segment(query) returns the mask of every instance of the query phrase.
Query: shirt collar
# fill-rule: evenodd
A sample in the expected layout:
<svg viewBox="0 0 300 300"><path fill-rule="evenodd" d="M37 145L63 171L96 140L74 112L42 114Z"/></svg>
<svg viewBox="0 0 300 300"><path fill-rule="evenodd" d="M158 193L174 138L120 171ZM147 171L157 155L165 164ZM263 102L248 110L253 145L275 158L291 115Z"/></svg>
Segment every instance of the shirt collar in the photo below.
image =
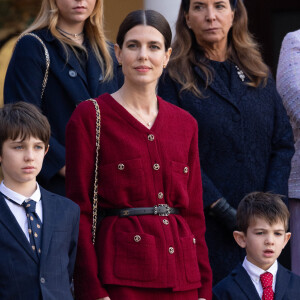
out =
<svg viewBox="0 0 300 300"><path fill-rule="evenodd" d="M25 200L27 203L28 199L29 199L39 202L41 198L41 194L40 189L38 183L37 183L35 192L29 197L26 197L12 190L5 186L4 181L2 181L0 185L0 192L17 203L21 205Z"/></svg>
<svg viewBox="0 0 300 300"><path fill-rule="evenodd" d="M273 264L268 270L264 270L258 267L247 260L247 257L245 257L243 264L243 266L246 270L253 281L257 282L260 281L260 275L266 272L268 272L272 274L273 276L273 281L275 280L278 268L278 264L277 259Z"/></svg>

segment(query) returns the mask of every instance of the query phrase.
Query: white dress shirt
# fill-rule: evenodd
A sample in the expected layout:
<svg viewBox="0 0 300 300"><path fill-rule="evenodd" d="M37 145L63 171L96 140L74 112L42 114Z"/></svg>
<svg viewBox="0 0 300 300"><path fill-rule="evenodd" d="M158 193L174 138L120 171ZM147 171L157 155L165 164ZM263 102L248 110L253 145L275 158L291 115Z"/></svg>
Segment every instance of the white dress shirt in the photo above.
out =
<svg viewBox="0 0 300 300"><path fill-rule="evenodd" d="M42 223L42 207L41 194L40 189L38 183L35 191L30 197L26 197L18 193L17 193L10 189L5 186L3 180L0 185L0 192L4 195L16 202L17 203L15 203L4 198L7 204L17 221L24 233L29 242L30 242L30 240L28 230L28 223L26 215L25 208L21 205L25 201L33 200L37 203L36 206L36 212Z"/></svg>
<svg viewBox="0 0 300 300"><path fill-rule="evenodd" d="M247 272L251 279L258 293L260 298L262 298L263 290L260 279L260 275L266 272L272 273L273 277L272 287L274 294L275 292L276 279L276 275L278 270L278 264L277 259L273 264L268 270L264 270L260 268L248 261L246 257L245 258L242 265Z"/></svg>

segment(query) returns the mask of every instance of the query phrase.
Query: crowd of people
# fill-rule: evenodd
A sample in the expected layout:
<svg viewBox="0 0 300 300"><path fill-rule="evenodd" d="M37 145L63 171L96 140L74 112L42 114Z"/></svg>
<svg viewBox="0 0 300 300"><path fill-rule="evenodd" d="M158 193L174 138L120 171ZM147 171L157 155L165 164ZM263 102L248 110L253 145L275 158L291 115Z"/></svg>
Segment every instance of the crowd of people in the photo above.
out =
<svg viewBox="0 0 300 300"><path fill-rule="evenodd" d="M188 300L235 299L299 299L300 271L300 258L298 246L300 241L300 130L300 55L300 30L287 35L283 42L275 81L263 60L257 43L249 32L247 12L243 0L181 0L174 40L168 22L160 13L153 10L139 10L129 13L120 25L115 46L104 37L103 0L43 0L40 12L34 22L18 39L6 75L4 87L4 106L0 111L0 161L4 179L0 186L0 247L4 253L0 258L0 299L112 300L157 299ZM277 260L291 237L291 272Z"/></svg>

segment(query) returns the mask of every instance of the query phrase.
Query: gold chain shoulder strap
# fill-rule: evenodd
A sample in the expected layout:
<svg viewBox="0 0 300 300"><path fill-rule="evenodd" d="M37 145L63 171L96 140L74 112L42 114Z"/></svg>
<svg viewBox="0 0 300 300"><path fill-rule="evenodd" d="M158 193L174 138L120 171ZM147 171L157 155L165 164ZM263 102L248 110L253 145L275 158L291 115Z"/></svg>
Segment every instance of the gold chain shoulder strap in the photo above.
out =
<svg viewBox="0 0 300 300"><path fill-rule="evenodd" d="M100 142L101 122L100 108L96 100L91 98L86 101L92 101L94 105L96 113L96 149L95 162L94 183L93 200L93 204L92 209L93 209L92 230L92 241L94 245L95 243L96 234L97 222L98 202L98 178L99 158Z"/></svg>
<svg viewBox="0 0 300 300"><path fill-rule="evenodd" d="M22 37L27 36L31 36L37 39L42 45L43 46L46 60L46 68L44 77L42 85L41 98L42 100L47 83L48 77L50 65L50 58L48 50L46 46L40 37L33 33L25 33L20 36L17 41L16 44L19 42Z"/></svg>

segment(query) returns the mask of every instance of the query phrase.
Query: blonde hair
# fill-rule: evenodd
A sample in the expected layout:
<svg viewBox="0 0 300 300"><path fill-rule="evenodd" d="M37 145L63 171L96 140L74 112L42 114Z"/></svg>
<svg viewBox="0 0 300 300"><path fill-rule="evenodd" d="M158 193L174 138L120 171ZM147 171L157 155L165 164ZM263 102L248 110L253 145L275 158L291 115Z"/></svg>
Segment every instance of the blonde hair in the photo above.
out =
<svg viewBox="0 0 300 300"><path fill-rule="evenodd" d="M113 76L113 62L106 37L104 33L103 0L97 0L93 11L89 18L85 22L85 31L97 60L104 72L104 80L110 80ZM35 20L31 26L22 33L23 34L44 28L48 28L54 37L59 40L67 53L67 46L70 46L78 58L78 53L76 50L78 47L86 51L85 47L79 45L75 42L67 38L56 29L57 25L59 13L55 0L43 0L42 3L41 8Z"/></svg>
<svg viewBox="0 0 300 300"><path fill-rule="evenodd" d="M171 77L177 82L182 85L181 91L187 90L199 97L204 97L197 85L197 80L192 66L198 66L202 71L206 78L206 89L213 80L213 74L212 70L209 66L209 61L205 54L205 49L197 43L194 33L187 27L185 16L189 9L190 1L182 0L176 25L176 34L174 42L172 46L173 51L168 66L168 71ZM269 70L266 64L264 63L257 44L248 30L248 21L247 12L242 0L238 0L235 8L231 7L235 12L232 28L229 32L228 37L228 44L227 55L228 59L236 65L247 75L250 80L247 84L253 87L257 87L261 84L265 85L267 81ZM180 70L186 70L182 73Z"/></svg>

